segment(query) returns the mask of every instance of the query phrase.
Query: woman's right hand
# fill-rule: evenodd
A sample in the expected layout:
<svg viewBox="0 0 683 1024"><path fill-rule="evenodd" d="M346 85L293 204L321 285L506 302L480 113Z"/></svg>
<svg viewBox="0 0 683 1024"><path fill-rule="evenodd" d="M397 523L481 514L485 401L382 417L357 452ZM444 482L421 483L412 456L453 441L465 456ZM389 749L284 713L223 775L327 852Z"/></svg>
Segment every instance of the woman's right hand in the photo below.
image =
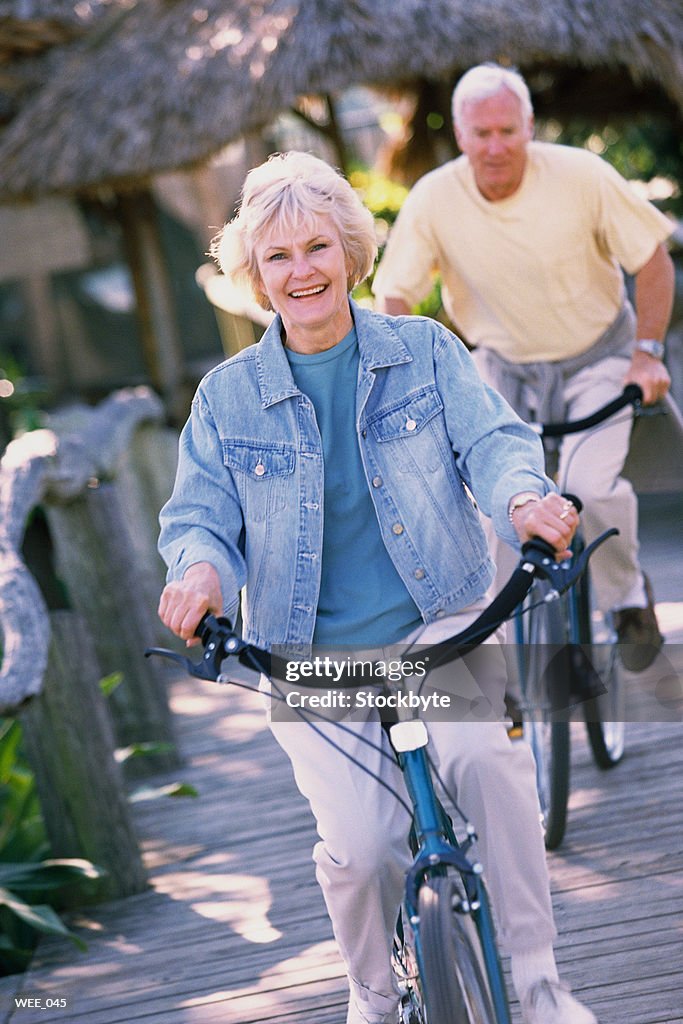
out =
<svg viewBox="0 0 683 1024"><path fill-rule="evenodd" d="M206 611L221 616L223 609L223 602L219 576L214 566L209 563L201 562L190 566L185 573L182 580L167 584L161 595L158 611L161 621L175 634L185 640L188 647L200 643L194 632Z"/></svg>

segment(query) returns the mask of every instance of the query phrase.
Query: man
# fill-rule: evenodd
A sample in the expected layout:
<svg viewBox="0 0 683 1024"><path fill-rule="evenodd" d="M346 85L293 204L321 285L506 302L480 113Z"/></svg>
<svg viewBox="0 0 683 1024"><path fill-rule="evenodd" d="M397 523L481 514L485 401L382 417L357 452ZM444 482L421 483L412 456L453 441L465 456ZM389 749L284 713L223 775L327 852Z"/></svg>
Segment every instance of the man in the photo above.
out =
<svg viewBox="0 0 683 1024"><path fill-rule="evenodd" d="M394 227L373 285L380 309L395 315L405 314L431 290L434 270L440 272L445 310L472 346L481 374L503 394L524 418L542 421L576 418L593 411L632 382L642 386L645 405L662 400L671 382L661 358L673 300L674 266L663 244L674 226L650 204L639 197L612 167L589 151L533 141L534 121L529 89L518 73L489 63L468 70L453 93L453 116L457 141L463 155L421 178L408 196ZM600 609L613 613L625 667L639 672L651 664L662 642L656 619L651 588L638 563L637 500L630 483L620 476L628 450L632 420L622 415L597 432L570 436L560 445L558 478L563 488L585 499L584 521L588 538L615 524L621 535L595 555L595 588ZM626 296L622 267L635 278L635 314ZM535 496L518 495L516 507Z"/></svg>

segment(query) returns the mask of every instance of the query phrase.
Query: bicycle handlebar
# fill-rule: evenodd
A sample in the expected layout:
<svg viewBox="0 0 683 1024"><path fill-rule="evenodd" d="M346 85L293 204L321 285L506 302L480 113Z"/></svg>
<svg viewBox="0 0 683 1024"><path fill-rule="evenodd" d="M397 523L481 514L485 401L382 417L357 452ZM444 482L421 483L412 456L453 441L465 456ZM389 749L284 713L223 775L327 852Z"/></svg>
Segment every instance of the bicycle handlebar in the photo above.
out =
<svg viewBox="0 0 683 1024"><path fill-rule="evenodd" d="M591 414L578 420L547 424L535 423L528 424L533 430L541 436L549 438L562 436L587 430L601 423L617 412L629 405L638 406L642 400L643 394L641 387L636 384L628 384L619 396Z"/></svg>
<svg viewBox="0 0 683 1024"><path fill-rule="evenodd" d="M429 655L431 666L446 664L462 656L490 636L512 613L525 597L536 577L541 577L551 582L554 591L559 595L570 589L582 575L593 552L610 537L619 532L613 527L599 536L574 559L561 563L556 562L554 549L539 538L529 541L522 546L522 557L507 583L494 600L468 628L445 641L420 650L419 657L422 661ZM229 657L236 656L241 664L281 681L286 679L287 660L245 642L234 631L228 619L205 613L195 632L201 641L204 649L203 658L197 664L185 656L163 648L148 648L144 656L159 655L179 663L191 675L200 679L215 681L220 674L222 662ZM345 685L358 686L358 680L345 684L340 680L334 684L341 688ZM406 666L410 663L410 656L404 656L403 661ZM300 680L298 686L307 685Z"/></svg>

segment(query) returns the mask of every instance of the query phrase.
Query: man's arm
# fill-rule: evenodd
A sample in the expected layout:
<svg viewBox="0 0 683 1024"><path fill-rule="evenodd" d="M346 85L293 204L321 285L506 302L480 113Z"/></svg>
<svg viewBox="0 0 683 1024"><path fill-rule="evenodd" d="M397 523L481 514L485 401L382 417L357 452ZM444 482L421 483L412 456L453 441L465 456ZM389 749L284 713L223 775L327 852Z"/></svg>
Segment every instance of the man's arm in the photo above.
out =
<svg viewBox="0 0 683 1024"><path fill-rule="evenodd" d="M408 315L412 311L404 299L387 296L388 297L377 297L376 306L377 311L385 313L392 316Z"/></svg>
<svg viewBox="0 0 683 1024"><path fill-rule="evenodd" d="M646 264L635 274L635 302L637 318L637 339L650 339L663 342L672 312L674 289L674 269L673 262L664 245L660 244ZM664 364L654 356L636 349L624 383L636 383L643 389L644 403L649 404L659 401L665 396L670 386L670 376Z"/></svg>

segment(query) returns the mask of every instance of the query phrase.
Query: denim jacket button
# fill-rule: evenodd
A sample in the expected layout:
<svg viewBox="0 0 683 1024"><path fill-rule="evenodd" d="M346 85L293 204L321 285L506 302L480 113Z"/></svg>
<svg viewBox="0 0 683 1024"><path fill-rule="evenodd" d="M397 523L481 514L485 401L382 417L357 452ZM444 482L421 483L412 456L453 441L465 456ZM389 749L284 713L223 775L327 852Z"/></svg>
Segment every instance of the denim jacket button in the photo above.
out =
<svg viewBox="0 0 683 1024"><path fill-rule="evenodd" d="M425 570L422 568L417 568L414 573L414 577L419 580L424 578L425 574Z"/></svg>
<svg viewBox="0 0 683 1024"><path fill-rule="evenodd" d="M257 476L263 476L265 473L265 466L259 462L256 466L254 471Z"/></svg>
<svg viewBox="0 0 683 1024"><path fill-rule="evenodd" d="M405 429L408 431L415 431L417 424L415 420L411 418L406 419Z"/></svg>
<svg viewBox="0 0 683 1024"><path fill-rule="evenodd" d="M392 532L396 535L401 535L404 531L404 526L400 523L395 523L392 527Z"/></svg>
<svg viewBox="0 0 683 1024"><path fill-rule="evenodd" d="M375 476L372 481L372 485L374 488L378 488L382 486L383 482L383 480L381 476Z"/></svg>

